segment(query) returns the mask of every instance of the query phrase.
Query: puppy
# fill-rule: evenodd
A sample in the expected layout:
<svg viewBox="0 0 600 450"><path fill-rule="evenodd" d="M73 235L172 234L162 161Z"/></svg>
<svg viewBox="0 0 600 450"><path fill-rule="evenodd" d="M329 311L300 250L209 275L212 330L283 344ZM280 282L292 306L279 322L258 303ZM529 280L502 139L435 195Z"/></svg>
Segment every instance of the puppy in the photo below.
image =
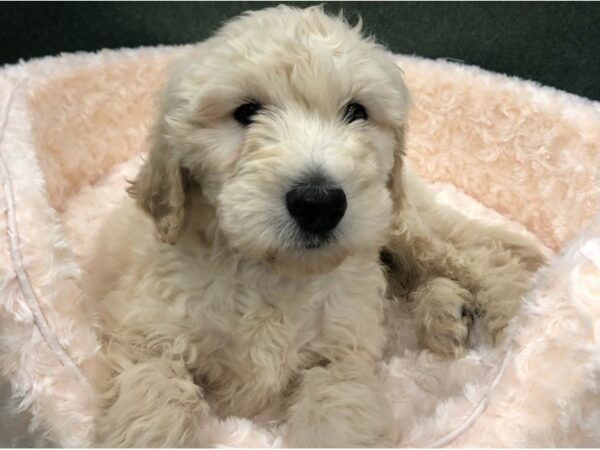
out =
<svg viewBox="0 0 600 450"><path fill-rule="evenodd" d="M339 18L329 17L318 6L302 10L283 6L248 13L226 25L190 57L175 65L162 95L159 115L151 135L152 149L122 204L104 224L89 270L88 287L100 310L106 374L98 384L103 410L98 422L98 444L112 446L211 446L207 424L213 415L251 417L267 411L283 418L287 446L386 447L398 442L391 407L377 379L376 366L387 338L383 324L386 296L407 300L414 310L415 324L422 343L439 354L458 357L465 351L472 317L479 314L490 336L497 337L515 311L531 270L543 263L543 255L527 240L499 229L483 227L437 205L432 195L403 161L405 124L410 100L401 72L384 48Z"/></svg>

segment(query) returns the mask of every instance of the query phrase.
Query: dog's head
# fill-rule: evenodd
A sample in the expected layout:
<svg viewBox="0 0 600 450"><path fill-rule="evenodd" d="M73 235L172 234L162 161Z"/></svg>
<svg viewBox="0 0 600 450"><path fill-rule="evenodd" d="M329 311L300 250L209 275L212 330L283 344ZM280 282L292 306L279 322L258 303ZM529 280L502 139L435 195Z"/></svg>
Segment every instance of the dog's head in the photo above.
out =
<svg viewBox="0 0 600 450"><path fill-rule="evenodd" d="M174 242L194 210L190 196L201 195L205 204L211 205L217 226L227 240L228 245L249 256L262 259L280 270L296 274L325 272L334 268L349 254L376 249L385 244L394 212L399 210L402 199L401 171L404 127L409 98L400 71L385 49L339 18L328 16L318 6L303 10L282 6L246 14L224 26L216 35L200 47L197 55L177 64L164 91L162 109L149 157L130 190L140 206L154 218L163 241Z"/></svg>

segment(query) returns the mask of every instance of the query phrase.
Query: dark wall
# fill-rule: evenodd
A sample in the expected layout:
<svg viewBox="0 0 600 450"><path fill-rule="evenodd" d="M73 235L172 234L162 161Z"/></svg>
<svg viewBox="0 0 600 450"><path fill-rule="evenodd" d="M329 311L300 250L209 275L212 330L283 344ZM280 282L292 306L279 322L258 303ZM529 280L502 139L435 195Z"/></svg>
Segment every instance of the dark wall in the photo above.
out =
<svg viewBox="0 0 600 450"><path fill-rule="evenodd" d="M418 55L431 58L450 58L491 70L533 80L600 101L600 3L466 2L331 2L326 4L327 9L336 12L342 8L351 19L361 14L368 31L374 34L394 52ZM0 64L47 55L80 50L91 51L103 48L133 47L147 45L188 43L203 40L225 20L249 9L264 8L275 4L262 2L140 2L23 3L0 3ZM298 2L302 7L314 2Z"/></svg>

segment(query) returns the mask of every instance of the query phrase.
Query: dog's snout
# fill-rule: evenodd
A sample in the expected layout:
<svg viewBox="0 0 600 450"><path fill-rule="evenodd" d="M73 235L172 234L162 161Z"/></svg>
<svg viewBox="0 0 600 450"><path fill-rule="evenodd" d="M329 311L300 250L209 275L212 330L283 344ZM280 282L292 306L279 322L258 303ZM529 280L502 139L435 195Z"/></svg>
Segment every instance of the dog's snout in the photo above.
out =
<svg viewBox="0 0 600 450"><path fill-rule="evenodd" d="M340 188L328 186L321 182L308 181L297 185L287 192L286 197L286 206L290 214L294 219L302 230L315 234L324 234L334 229L341 220L345 213L347 206L347 200L344 191Z"/></svg>

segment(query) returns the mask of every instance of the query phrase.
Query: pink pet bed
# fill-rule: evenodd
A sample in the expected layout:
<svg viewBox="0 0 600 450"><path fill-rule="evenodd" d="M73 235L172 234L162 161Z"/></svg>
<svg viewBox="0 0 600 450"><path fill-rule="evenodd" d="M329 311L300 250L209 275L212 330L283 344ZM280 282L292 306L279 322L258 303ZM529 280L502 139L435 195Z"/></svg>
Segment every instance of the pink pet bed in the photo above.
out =
<svg viewBox="0 0 600 450"><path fill-rule="evenodd" d="M414 100L408 136L408 157L415 168L435 187L439 200L483 221L497 222L532 236L555 253L548 266L540 271L508 333L506 342L496 348L477 347L459 361L445 361L419 348L408 317L400 308L394 317L396 338L387 358L381 362L381 374L394 408L402 437L399 446L518 446L523 447L600 446L600 215L600 104L532 83L446 62L398 56ZM145 148L144 138L154 112L154 96L169 61L190 51L188 47L111 51L46 58L0 69L0 363L2 406L0 410L0 446L88 446L93 442L95 401L92 384L98 347L92 310L81 285L82 263L99 224L123 194L124 179L135 172ZM211 425L219 443L225 446L284 446L279 429L266 423L235 418L216 420Z"/></svg>

